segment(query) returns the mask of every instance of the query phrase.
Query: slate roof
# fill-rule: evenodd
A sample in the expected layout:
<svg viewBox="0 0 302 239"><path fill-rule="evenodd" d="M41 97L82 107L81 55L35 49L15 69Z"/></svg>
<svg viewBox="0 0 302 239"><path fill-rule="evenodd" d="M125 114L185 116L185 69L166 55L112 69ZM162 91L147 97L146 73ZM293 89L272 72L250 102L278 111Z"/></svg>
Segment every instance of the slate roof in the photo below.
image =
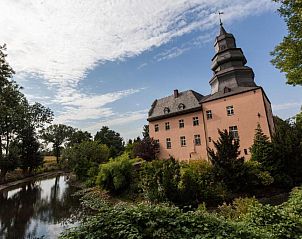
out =
<svg viewBox="0 0 302 239"><path fill-rule="evenodd" d="M262 88L258 86L253 87L237 87L233 88L228 92L220 91L210 95L204 96L192 90L182 91L184 92L179 92L179 96L176 98L172 95L154 101L149 112L149 116L147 120L150 121L167 118L177 115L179 115L197 111L201 110L201 104L207 102L234 95L254 90ZM184 108L179 108L180 104L184 104ZM169 108L169 112L165 112L165 108Z"/></svg>
<svg viewBox="0 0 302 239"><path fill-rule="evenodd" d="M167 118L176 115L183 114L196 111L201 110L201 107L199 102L203 99L204 96L192 90L189 90L181 92L178 93L178 97L176 98L172 95L154 101L149 112L148 122L149 121L156 120L164 118ZM182 103L184 106L184 108L179 107ZM165 108L170 110L169 111L165 113Z"/></svg>
<svg viewBox="0 0 302 239"><path fill-rule="evenodd" d="M249 91L255 90L260 88L262 87L256 86L252 87L239 87L231 88L231 91L229 92L219 91L211 95L208 95L202 98L200 102L201 103L202 103L214 100L221 98L227 97L229 96L238 94L243 93Z"/></svg>

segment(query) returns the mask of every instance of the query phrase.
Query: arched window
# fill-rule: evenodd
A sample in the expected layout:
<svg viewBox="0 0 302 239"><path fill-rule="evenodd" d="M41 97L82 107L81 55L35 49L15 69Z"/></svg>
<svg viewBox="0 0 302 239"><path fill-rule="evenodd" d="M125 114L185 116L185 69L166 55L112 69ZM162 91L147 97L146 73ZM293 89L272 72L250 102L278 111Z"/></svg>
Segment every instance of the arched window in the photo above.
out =
<svg viewBox="0 0 302 239"><path fill-rule="evenodd" d="M164 110L164 114L168 114L170 111L171 110L167 107L165 107Z"/></svg>
<svg viewBox="0 0 302 239"><path fill-rule="evenodd" d="M178 105L178 109L181 110L185 109L185 105L182 103L181 103Z"/></svg>

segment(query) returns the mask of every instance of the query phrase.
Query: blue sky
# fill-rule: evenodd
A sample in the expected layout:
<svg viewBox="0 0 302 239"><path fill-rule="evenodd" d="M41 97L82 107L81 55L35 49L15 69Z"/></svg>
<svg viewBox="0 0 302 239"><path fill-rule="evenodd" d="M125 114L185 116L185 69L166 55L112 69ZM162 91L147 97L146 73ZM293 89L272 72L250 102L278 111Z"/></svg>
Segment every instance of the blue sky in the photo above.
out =
<svg viewBox="0 0 302 239"><path fill-rule="evenodd" d="M0 43L6 43L8 47L9 61L17 73L15 78L24 88L24 92L31 102L37 101L51 108L55 114L55 123L63 123L89 131L93 134L105 124L117 131L126 139L140 135L143 125L147 123L147 112L154 99L170 95L174 89L184 90L192 89L205 95L210 93L209 79L213 76L210 69L211 59L214 54L213 42L219 28L219 21L216 13L219 9L225 13L222 17L226 30L234 34L238 47L242 48L250 67L254 70L256 83L264 88L272 104L274 113L284 119L296 114L302 104L302 88L285 85L285 77L270 64L270 53L286 34L286 26L276 11L277 5L268 0L190 0L134 0L130 1L98 0L85 1L79 0L61 0L57 2L49 0L22 0L16 1L0 0L0 7L4 13L0 17L1 30Z"/></svg>

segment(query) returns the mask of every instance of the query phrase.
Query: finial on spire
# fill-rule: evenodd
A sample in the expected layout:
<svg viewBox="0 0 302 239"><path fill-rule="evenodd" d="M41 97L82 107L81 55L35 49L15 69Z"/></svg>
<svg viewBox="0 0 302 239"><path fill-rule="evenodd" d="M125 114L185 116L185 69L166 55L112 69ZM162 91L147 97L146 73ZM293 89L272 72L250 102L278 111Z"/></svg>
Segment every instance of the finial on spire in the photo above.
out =
<svg viewBox="0 0 302 239"><path fill-rule="evenodd" d="M219 18L220 24L221 27L223 24L221 19L221 15L225 13L223 12L218 11Z"/></svg>

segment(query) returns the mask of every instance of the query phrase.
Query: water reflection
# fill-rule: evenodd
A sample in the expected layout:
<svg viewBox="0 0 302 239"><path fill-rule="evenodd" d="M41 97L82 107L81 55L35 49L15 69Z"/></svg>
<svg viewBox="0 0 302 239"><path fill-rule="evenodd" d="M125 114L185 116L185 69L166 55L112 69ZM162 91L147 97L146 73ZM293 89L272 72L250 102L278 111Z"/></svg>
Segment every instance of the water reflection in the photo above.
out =
<svg viewBox="0 0 302 239"><path fill-rule="evenodd" d="M0 195L0 238L11 238L16 239L44 237L45 238L55 238L66 228L70 226L70 222L67 221L72 217L79 207L79 203L78 198L71 196L77 189L68 184L66 176L58 176L34 182L27 183L16 188L1 192Z"/></svg>

